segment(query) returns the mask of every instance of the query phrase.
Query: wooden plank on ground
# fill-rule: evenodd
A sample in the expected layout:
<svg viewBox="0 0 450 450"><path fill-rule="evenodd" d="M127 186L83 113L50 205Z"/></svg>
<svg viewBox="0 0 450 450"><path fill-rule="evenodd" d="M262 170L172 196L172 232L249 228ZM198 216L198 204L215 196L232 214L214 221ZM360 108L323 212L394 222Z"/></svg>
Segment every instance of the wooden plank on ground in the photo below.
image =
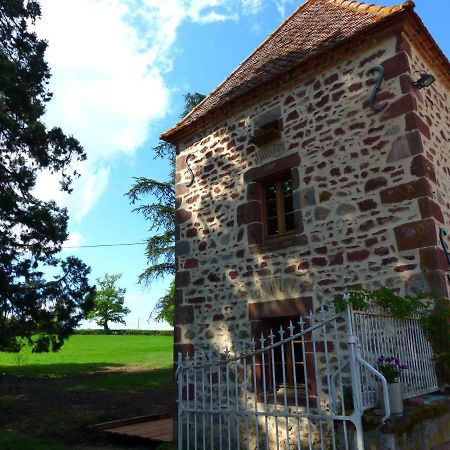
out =
<svg viewBox="0 0 450 450"><path fill-rule="evenodd" d="M110 433L114 435L126 436L136 438L165 442L173 442L173 421L170 417L169 419L156 420L116 427L105 429L102 432Z"/></svg>

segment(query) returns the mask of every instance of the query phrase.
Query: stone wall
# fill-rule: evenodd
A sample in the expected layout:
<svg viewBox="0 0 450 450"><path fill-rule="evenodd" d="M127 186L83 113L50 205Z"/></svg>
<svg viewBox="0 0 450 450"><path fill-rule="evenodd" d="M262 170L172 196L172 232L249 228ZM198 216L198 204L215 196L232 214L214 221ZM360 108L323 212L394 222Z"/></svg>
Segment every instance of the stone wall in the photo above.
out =
<svg viewBox="0 0 450 450"><path fill-rule="evenodd" d="M384 286L396 289L402 294L431 289L435 286L435 255L439 255L436 222L438 196L433 197L432 168L424 159L433 162L444 153L446 143L438 127L448 123L448 113L438 125L431 125L416 112L418 94L413 93L411 63L418 64L408 43L400 36L392 36L348 60L298 81L297 87L286 89L271 99L263 99L252 107L235 115L192 141L179 146L177 161L177 255L175 352L211 346L221 349L246 342L261 329L261 320L266 317L287 316L305 313L331 301L334 295L349 287L362 286L369 288ZM271 243L263 240L258 182L268 174L290 170L294 183L294 205L296 212L296 235ZM272 148L259 149L250 143L253 118L276 107L282 108L282 141ZM376 76L367 74L367 69L381 65L385 71L384 80L375 100L376 104L388 103L379 113L367 107ZM439 147L422 139L427 130L442 143ZM193 184L186 162L186 155L192 155L187 162L196 175ZM449 113L444 92L440 101ZM423 275L424 268L434 273Z"/></svg>
<svg viewBox="0 0 450 450"><path fill-rule="evenodd" d="M364 434L365 446L365 450L446 450L450 449L450 400L441 401L409 410L401 416L392 416L386 424L371 430L366 430Z"/></svg>
<svg viewBox="0 0 450 450"><path fill-rule="evenodd" d="M416 174L426 180L430 191L428 198L418 200L422 220L433 219L438 236L441 228L450 234L450 229L448 225L450 221L450 134L450 93L449 89L437 72L436 68L427 64L424 58L417 48L410 46L407 52L414 78L418 78L419 74L414 72L427 72L438 77L435 83L427 89L411 91L411 99L414 103L415 112L408 115L409 129L420 136L422 146L421 153L413 159ZM421 250L421 265L423 272L425 286L431 286L433 290L443 296L448 297L448 280L445 272L449 269L445 254L438 238L438 246Z"/></svg>

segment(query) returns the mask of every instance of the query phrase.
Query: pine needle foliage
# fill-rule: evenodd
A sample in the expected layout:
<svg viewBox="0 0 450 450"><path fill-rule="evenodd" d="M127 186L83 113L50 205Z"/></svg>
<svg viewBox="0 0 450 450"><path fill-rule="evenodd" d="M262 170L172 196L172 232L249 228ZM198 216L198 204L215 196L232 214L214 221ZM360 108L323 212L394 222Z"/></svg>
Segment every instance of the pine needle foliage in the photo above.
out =
<svg viewBox="0 0 450 450"><path fill-rule="evenodd" d="M139 282L147 287L156 280L168 276L174 276L176 271L175 256L175 170L176 148L173 144L161 141L153 149L156 159L167 159L170 163L170 173L167 181L161 181L144 177L137 177L132 187L126 194L132 205L136 205L133 211L142 215L147 221L149 225L149 231L151 235L147 240L145 253L148 265L139 276ZM175 285L173 281L165 295L159 299L150 316L157 321L166 321L173 325L174 319L174 301ZM185 108L181 117L186 115L206 97L201 94L197 93L189 93L184 96ZM151 198L151 202L144 202L146 198Z"/></svg>
<svg viewBox="0 0 450 450"><path fill-rule="evenodd" d="M42 119L46 106L52 95L48 89L50 70L44 58L47 44L29 29L41 15L39 2L35 0L1 0L0 5L0 351L18 352L26 342L36 352L57 351L92 306L94 288L90 286L87 277L90 270L83 262L73 256L63 260L57 255L68 236L67 227L68 217L66 209L60 207L53 201L43 201L34 194L38 174L49 173L59 177L61 191L71 193L71 181L79 175L72 167L73 163L82 161L87 157L78 141L73 136L66 136L58 126L48 130ZM56 273L53 277L48 277L49 272Z"/></svg>

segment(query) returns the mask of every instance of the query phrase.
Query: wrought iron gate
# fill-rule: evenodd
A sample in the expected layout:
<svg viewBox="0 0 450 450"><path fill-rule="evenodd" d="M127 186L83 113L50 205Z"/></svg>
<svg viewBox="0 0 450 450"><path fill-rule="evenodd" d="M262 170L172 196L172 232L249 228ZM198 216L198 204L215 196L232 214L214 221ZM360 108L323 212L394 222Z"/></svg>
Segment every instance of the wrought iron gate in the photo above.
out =
<svg viewBox="0 0 450 450"><path fill-rule="evenodd" d="M178 450L216 449L241 450L262 450L364 449L361 419L363 408L360 379L360 364L364 366L376 376L381 375L361 359L358 352L357 341L353 334L351 313L339 314L321 309L320 315L299 319L298 323L289 322L287 329L274 330L245 346L218 351L198 352L192 357L179 355L177 372L178 390ZM387 385L383 378L384 394L387 401Z"/></svg>

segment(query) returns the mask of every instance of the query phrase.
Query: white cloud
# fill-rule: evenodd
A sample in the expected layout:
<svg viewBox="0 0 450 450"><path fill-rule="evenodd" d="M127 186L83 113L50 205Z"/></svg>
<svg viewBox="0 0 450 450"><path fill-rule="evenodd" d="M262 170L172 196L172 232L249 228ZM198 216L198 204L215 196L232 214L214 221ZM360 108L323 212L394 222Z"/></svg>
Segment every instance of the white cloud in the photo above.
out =
<svg viewBox="0 0 450 450"><path fill-rule="evenodd" d="M288 4L293 2L293 0L274 0L276 7L281 17L285 17L286 11L285 13L285 9Z"/></svg>
<svg viewBox="0 0 450 450"><path fill-rule="evenodd" d="M84 241L84 237L78 232L71 232L69 235L67 240L63 243L63 247L76 247L80 246ZM68 251L73 252L74 248L68 249Z"/></svg>
<svg viewBox="0 0 450 450"><path fill-rule="evenodd" d="M242 0L242 4L244 12L248 14L255 14L261 10L262 6L262 0Z"/></svg>
<svg viewBox="0 0 450 450"><path fill-rule="evenodd" d="M106 167L104 167L86 171L86 172L77 183L79 186L82 182L82 189L79 189L80 195L75 199L79 201L75 213L75 219L79 221L89 212L106 188L108 183L110 169Z"/></svg>
<svg viewBox="0 0 450 450"><path fill-rule="evenodd" d="M124 155L132 155L147 139L152 122L163 117L169 111L171 91L163 76L172 69L175 42L180 25L187 20L200 24L238 19L239 14L255 14L261 9L263 0L41 0L42 18L37 25L37 32L49 42L46 58L51 68L52 74L50 89L55 95L47 107L46 121L49 126L60 125L66 133L75 135L87 152L88 160L82 167L83 180L77 183L71 198L58 193L58 182L47 174L39 179L37 192L45 199L53 198L69 208L70 216L80 220L86 215L108 186L108 165L110 161ZM273 0L280 11L288 0Z"/></svg>
<svg viewBox="0 0 450 450"><path fill-rule="evenodd" d="M38 176L35 190L35 194L41 199L46 201L50 200L54 200L61 206L69 208L69 217L73 220L80 222L83 218L92 208L108 186L109 175L110 171L109 167L102 161L92 164L91 161L80 163L73 165L82 176L74 180L72 185L73 191L71 195L60 191L59 176L45 171Z"/></svg>

